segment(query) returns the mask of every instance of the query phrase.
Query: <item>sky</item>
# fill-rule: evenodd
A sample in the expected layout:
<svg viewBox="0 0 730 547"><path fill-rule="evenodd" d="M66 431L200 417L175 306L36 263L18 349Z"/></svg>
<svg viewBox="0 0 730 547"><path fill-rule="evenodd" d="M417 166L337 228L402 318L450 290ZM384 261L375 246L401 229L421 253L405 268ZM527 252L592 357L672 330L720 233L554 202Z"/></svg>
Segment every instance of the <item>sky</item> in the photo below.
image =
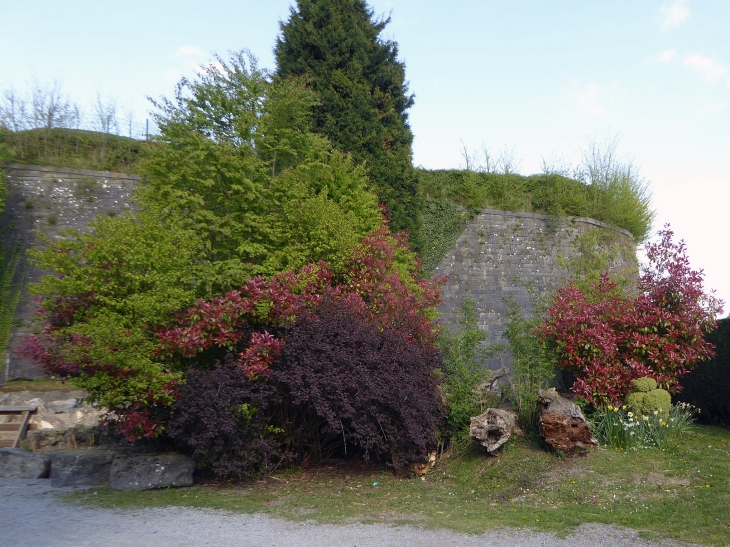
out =
<svg viewBox="0 0 730 547"><path fill-rule="evenodd" d="M414 135L413 164L431 168L455 168L463 165L462 148L475 151L485 147L494 155L506 152L514 158L522 174L540 173L543 163L577 164L591 141L618 140L618 152L633 163L650 184L656 216L654 230L669 222L677 237L685 240L692 266L705 271L705 284L727 302L724 316L730 311L730 222L730 2L726 0L568 0L507 2L492 0L370 0L374 13L392 18L381 37L397 42L415 104L408 113ZM35 80L45 86L59 81L64 92L90 110L98 95L104 102L115 101L121 118L131 113L137 128L142 126L151 107L146 97L172 96L176 82L183 76L191 77L216 54L247 48L257 56L262 67L275 69L273 49L281 21L287 20L292 0L227 1L143 0L108 1L88 0L0 0L0 91L27 92Z"/></svg>

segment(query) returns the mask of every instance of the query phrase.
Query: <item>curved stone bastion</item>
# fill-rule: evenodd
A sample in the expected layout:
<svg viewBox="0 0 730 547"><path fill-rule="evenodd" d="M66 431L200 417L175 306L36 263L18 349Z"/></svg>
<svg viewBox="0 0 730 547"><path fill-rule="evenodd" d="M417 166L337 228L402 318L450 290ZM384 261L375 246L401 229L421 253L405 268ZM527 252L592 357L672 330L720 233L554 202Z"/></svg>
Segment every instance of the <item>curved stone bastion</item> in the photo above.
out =
<svg viewBox="0 0 730 547"><path fill-rule="evenodd" d="M556 217L538 214L483 210L473 218L457 242L434 271L435 276L448 275L448 281L442 288L444 299L439 320L453 330L457 330L462 300L469 298L475 301L479 326L488 332L488 343L501 342L507 308L503 298L512 296L527 314L532 308L528 286L543 295L558 288L573 274L589 269L597 253L609 258L609 269L614 272L636 270L635 243L630 233L589 218ZM0 217L0 249L4 261L16 256L12 283L17 291L17 307L13 320L8 349L0 362L0 385L10 379L43 377L37 366L14 355L12 350L22 337L37 327L33 325L36 307L27 287L45 274L27 261L27 251L42 244L45 239L56 240L63 228L86 229L89 222L99 215L114 215L133 208L132 194L140 179L135 175L40 166L11 164L4 167L9 186L5 210ZM490 359L487 365L491 368L509 364L509 355Z"/></svg>
<svg viewBox="0 0 730 547"><path fill-rule="evenodd" d="M572 275L580 275L600 264L605 264L610 272L637 275L636 244L630 233L593 219L581 217L558 217L540 214L482 210L470 222L453 247L434 270L434 276L447 276L448 280L442 287L443 302L439 309L439 321L453 332L458 331L461 306L464 299L469 298L475 302L478 326L488 332L487 344L505 342L502 338L508 305L506 299L513 298L525 315L533 311L531 292L543 296L565 284ZM501 356L490 358L486 364L490 368L509 366L510 355L506 352Z"/></svg>

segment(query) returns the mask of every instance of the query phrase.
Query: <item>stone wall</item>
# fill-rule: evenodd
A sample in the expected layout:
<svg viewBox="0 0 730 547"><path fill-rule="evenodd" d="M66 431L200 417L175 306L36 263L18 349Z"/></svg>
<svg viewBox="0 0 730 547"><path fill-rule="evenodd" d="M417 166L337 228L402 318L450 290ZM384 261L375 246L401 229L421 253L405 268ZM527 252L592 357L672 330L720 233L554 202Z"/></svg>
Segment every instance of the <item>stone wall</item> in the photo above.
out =
<svg viewBox="0 0 730 547"><path fill-rule="evenodd" d="M512 296L520 306L524 313L530 313L532 309L529 287L533 287L537 294L544 295L556 289L568 280L570 266L579 265L585 254L595 253L596 248L586 249L584 236L590 233L594 236L591 241L600 241L617 251L608 268L612 271L623 271L636 266L635 243L630 233L589 218L568 217L564 218L538 214L483 210L472 220L453 248L434 271L434 276L448 276L448 282L442 287L443 303L439 309L441 322L453 330L458 330L461 304L466 297L475 301L479 326L488 332L487 344L501 342L507 308L503 298ZM488 360L487 367L492 368L509 365L510 356L506 353Z"/></svg>
<svg viewBox="0 0 730 547"><path fill-rule="evenodd" d="M476 302L479 325L488 331L490 343L500 342L506 310L503 298L512 295L527 314L532 309L527 285L532 285L540 295L553 290L568 280L568 265L579 263L585 250L581 238L591 231L610 236L604 243L622 249L610 268L617 271L635 265L635 243L629 233L588 218L559 218L537 214L484 210L473 219L454 247L435 270L434 275L447 275L449 280L443 287L444 302L440 309L440 321L451 328L457 327L461 303L465 297ZM11 164L4 167L9 184L6 208L0 219L1 244L5 251L17 245L23 252L13 283L22 287L21 299L17 309L9 346L0 363L0 384L10 379L39 377L43 375L36 366L17 357L11 350L23 336L37 328L33 323L36 307L27 289L28 284L38 281L44 273L28 262L26 250L43 245L43 235L53 242L64 228L86 230L88 223L99 215L114 215L133 208L132 195L140 177L127 174ZM508 364L509 355L491 359L490 368Z"/></svg>
<svg viewBox="0 0 730 547"><path fill-rule="evenodd" d="M13 284L21 287L21 297L16 311L8 349L0 358L0 384L15 378L34 378L42 376L42 372L32 364L15 356L12 349L24 335L38 326L33 324L36 308L33 297L27 291L28 284L38 281L44 273L28 261L27 249L42 247L45 238L51 241L59 239L61 230L68 228L86 231L88 223L99 215L116 215L133 208L132 192L139 180L138 176L119 173L78 170L55 167L12 164L3 166L9 183L5 209L0 218L1 247L4 252L1 256L7 256L13 247L21 248L21 258L13 279Z"/></svg>

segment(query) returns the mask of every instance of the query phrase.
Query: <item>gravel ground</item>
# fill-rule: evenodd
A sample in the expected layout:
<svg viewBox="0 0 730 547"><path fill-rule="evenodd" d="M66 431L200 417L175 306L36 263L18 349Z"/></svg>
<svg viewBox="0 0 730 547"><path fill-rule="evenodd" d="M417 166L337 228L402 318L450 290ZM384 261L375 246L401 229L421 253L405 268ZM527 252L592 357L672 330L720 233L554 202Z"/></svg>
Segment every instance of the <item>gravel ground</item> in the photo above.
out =
<svg viewBox="0 0 730 547"><path fill-rule="evenodd" d="M640 539L634 532L603 525L584 525L574 534L562 540L546 533L520 530L492 531L479 536L464 535L442 530L436 531L407 526L401 527L382 525L318 525L311 522L291 522L260 515L237 514L225 511L173 507L142 510L123 510L92 508L62 501L54 493L74 491L70 488L52 489L47 479L35 481L0 479L0 547L153 547L196 547L200 546L235 547L293 546L300 547L386 547L393 546L444 547L448 546L481 547L675 547L681 544L670 542L650 542Z"/></svg>

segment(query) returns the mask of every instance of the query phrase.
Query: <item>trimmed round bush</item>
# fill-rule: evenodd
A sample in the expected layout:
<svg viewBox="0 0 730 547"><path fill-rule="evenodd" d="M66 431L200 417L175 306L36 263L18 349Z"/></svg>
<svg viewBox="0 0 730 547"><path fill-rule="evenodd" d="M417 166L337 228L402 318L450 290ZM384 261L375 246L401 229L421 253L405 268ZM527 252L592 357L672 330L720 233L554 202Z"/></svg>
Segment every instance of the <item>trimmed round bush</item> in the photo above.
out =
<svg viewBox="0 0 730 547"><path fill-rule="evenodd" d="M647 377L643 378L635 379L631 381L632 391L637 392L642 392L646 393L657 389L657 383L655 379Z"/></svg>
<svg viewBox="0 0 730 547"><path fill-rule="evenodd" d="M671 407L671 396L669 392L660 388L656 388L657 384L655 380L651 378L639 378L631 381L633 390L626 396L625 401L628 406L639 416L649 416L654 414L654 412L658 412L664 420L668 419Z"/></svg>

